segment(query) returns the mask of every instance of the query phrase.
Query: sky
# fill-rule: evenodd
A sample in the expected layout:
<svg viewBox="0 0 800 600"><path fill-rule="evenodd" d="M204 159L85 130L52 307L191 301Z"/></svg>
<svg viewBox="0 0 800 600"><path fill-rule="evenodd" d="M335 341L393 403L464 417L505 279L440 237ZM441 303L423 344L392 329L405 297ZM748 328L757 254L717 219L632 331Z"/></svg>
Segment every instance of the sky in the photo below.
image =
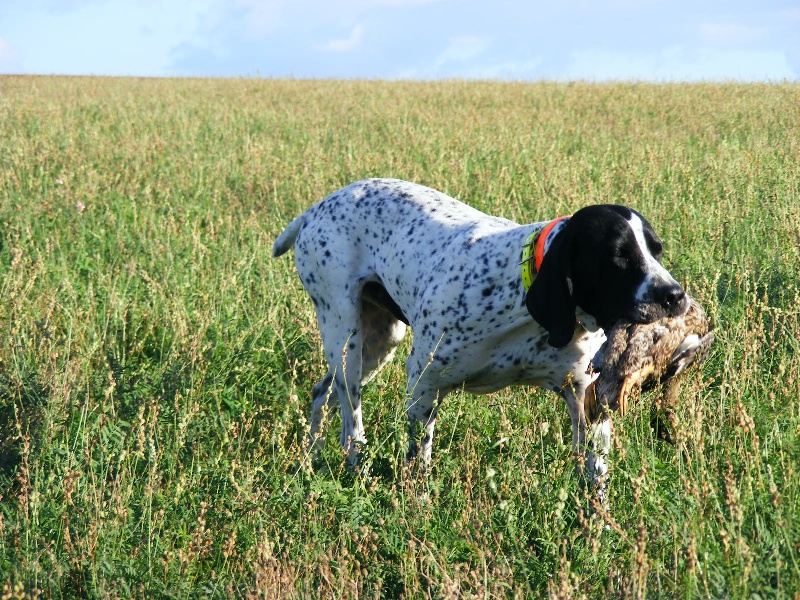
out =
<svg viewBox="0 0 800 600"><path fill-rule="evenodd" d="M439 79L447 78L522 81L767 81L800 80L800 0L202 0L0 0L0 74L34 74L298 78Z"/></svg>

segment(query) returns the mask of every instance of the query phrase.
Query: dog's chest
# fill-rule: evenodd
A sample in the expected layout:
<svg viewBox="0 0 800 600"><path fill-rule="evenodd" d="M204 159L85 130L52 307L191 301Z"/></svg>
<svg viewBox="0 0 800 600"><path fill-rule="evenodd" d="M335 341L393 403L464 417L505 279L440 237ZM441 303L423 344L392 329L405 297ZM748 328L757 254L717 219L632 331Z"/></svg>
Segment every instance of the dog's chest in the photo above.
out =
<svg viewBox="0 0 800 600"><path fill-rule="evenodd" d="M602 331L590 332L577 325L575 339L566 347L557 349L549 345L547 333L533 321L500 334L480 337L469 343L455 346L452 352L448 351L447 337L443 337L443 348L431 366L438 370L442 382L450 386L463 386L466 391L479 394L493 392L511 385L529 385L559 391L570 378L577 380L586 378L589 362L606 338Z"/></svg>

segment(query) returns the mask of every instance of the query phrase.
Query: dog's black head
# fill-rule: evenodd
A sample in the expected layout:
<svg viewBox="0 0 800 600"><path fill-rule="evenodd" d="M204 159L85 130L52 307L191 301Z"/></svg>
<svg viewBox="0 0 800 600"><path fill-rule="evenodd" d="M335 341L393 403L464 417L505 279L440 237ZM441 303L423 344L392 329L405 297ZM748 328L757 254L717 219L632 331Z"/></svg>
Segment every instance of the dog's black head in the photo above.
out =
<svg viewBox="0 0 800 600"><path fill-rule="evenodd" d="M619 319L647 324L664 317L682 315L688 307L688 300L682 288L661 265L662 244L650 225L640 214L624 206L610 205L596 205L581 209L572 216L549 244L541 266L526 297L526 305L532 317L548 331L550 345L561 348L571 341L575 328L577 307L592 316L601 328L608 329Z"/></svg>

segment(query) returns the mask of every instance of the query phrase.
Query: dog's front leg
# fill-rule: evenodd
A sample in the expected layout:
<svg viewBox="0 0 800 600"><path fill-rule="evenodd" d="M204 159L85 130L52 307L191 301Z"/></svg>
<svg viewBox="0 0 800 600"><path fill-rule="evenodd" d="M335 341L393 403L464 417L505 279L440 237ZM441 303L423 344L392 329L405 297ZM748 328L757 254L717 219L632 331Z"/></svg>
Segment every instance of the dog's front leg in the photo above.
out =
<svg viewBox="0 0 800 600"><path fill-rule="evenodd" d="M420 381L410 392L410 397L407 403L406 410L408 421L408 450L406 458L407 463L416 458L421 459L422 466L426 468L430 465L432 453L432 445L439 400L439 390L425 386ZM418 444L419 429L420 425L425 429L425 434Z"/></svg>
<svg viewBox="0 0 800 600"><path fill-rule="evenodd" d="M606 417L599 420L589 425L587 456L587 474L589 483L594 489L598 500L603 505L607 505L608 467L607 461L611 447L612 426L611 419Z"/></svg>
<svg viewBox="0 0 800 600"><path fill-rule="evenodd" d="M562 388L562 394L567 404L572 423L572 449L578 461L578 471L581 476L585 476L589 485L593 488L598 499L604 506L607 500L608 458L611 447L611 420L605 417L598 419L591 423L588 422L584 404L587 386L581 385L574 381Z"/></svg>

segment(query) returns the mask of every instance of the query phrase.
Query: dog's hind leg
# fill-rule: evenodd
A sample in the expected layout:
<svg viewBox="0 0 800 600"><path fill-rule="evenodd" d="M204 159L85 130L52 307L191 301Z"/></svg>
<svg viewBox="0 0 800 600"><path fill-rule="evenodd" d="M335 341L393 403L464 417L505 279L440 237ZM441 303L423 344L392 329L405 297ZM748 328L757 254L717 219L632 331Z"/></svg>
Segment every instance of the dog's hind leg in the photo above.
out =
<svg viewBox="0 0 800 600"><path fill-rule="evenodd" d="M348 303L324 309L318 304L317 315L326 358L329 368L328 375L316 386L311 418L312 443L316 442L321 424L324 407L338 399L342 423L340 443L348 455L348 461L354 465L358 458L358 446L366 441L362 417L361 404L362 356L364 334L359 307L356 303ZM330 388L324 384L330 375Z"/></svg>
<svg viewBox="0 0 800 600"><path fill-rule="evenodd" d="M314 386L312 394L312 409L310 419L309 444L309 448L312 452L320 450L324 444L324 438L323 423L328 412L336 408L338 396L333 385L333 380L334 376L332 371L328 371L324 378Z"/></svg>
<svg viewBox="0 0 800 600"><path fill-rule="evenodd" d="M365 440L361 416L360 389L378 373L393 358L397 345L402 341L407 327L386 309L363 302L358 326L351 331L351 335L342 343L343 331L334 339L333 334L327 334L323 340L330 369L324 378L313 387L309 443L312 451L321 448L324 439L323 424L326 411L335 408L337 401L342 408L343 429L341 441L343 448L351 450L352 441L361 442ZM326 314L326 329L332 318ZM352 461L356 458L353 453L349 452Z"/></svg>

